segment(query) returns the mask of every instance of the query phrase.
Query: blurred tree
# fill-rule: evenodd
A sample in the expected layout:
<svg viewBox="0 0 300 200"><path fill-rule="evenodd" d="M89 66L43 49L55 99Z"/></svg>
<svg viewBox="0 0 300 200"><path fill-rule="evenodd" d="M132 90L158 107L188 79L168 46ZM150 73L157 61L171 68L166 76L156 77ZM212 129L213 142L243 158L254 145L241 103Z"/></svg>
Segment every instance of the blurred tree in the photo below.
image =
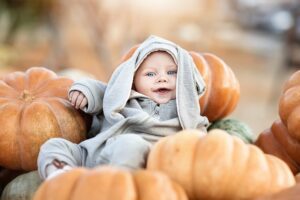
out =
<svg viewBox="0 0 300 200"><path fill-rule="evenodd" d="M9 44L13 43L15 35L20 28L27 27L31 27L40 23L47 21L49 11L52 9L55 4L55 0L0 0L0 13L8 15L9 22L9 26L3 43Z"/></svg>
<svg viewBox="0 0 300 200"><path fill-rule="evenodd" d="M8 20L8 27L3 40L4 45L16 46L16 50L22 52L18 59L10 65L17 66L27 67L35 65L44 65L56 71L66 68L78 68L86 70L96 75L98 78L105 79L111 70L111 56L107 47L105 36L107 25L105 12L101 8L101 2L94 0L87 1L81 0L58 1L54 0L0 0L0 16L6 15ZM16 37L19 32L28 41L19 45ZM20 32L26 28L31 32Z"/></svg>

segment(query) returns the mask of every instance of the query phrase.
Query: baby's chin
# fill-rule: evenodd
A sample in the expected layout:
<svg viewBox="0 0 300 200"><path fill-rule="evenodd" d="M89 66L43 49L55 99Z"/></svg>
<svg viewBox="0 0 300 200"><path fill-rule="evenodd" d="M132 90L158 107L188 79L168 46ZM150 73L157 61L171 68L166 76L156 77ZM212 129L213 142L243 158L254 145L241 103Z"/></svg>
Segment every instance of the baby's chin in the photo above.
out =
<svg viewBox="0 0 300 200"><path fill-rule="evenodd" d="M168 98L154 98L153 100L158 104L165 104L169 102L170 100L175 99L170 97Z"/></svg>

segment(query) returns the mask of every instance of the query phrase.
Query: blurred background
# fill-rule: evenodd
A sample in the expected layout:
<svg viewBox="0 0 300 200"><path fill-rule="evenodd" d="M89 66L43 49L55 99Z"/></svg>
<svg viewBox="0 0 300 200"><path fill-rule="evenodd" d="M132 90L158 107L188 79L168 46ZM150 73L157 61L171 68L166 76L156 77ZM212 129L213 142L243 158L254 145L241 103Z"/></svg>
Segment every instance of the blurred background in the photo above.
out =
<svg viewBox="0 0 300 200"><path fill-rule="evenodd" d="M273 121L278 118L278 102L283 84L291 74L300 68L300 0L294 0L162 0L141 1L137 0L70 0L66 1L56 0L0 0L0 76L13 71L26 69L32 66L44 66L57 72L64 72L70 70L89 75L103 81L107 81L112 72L120 62L122 56L129 48L145 39L152 34L160 36L175 42L186 49L201 52L210 52L219 56L232 68L241 85L241 99L236 109L229 117L238 119L247 123L256 135L270 127Z"/></svg>

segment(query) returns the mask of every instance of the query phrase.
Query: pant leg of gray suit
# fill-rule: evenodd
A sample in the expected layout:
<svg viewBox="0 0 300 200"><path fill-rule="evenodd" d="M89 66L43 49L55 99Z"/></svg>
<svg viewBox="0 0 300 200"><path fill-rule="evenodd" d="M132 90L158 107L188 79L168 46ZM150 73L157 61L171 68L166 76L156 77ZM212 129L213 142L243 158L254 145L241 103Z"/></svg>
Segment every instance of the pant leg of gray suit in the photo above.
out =
<svg viewBox="0 0 300 200"><path fill-rule="evenodd" d="M152 144L141 137L137 134L122 134L109 139L108 139L105 146L101 151L100 155L102 162L101 164L106 164L119 167L124 168L131 170L137 169L144 168L146 164L147 157L150 151Z"/></svg>
<svg viewBox="0 0 300 200"><path fill-rule="evenodd" d="M72 167L81 166L83 165L83 161L85 157L84 153L80 147L80 146L65 139L61 138L52 138L47 141L41 146L40 151L38 157L37 166L38 164L38 171L41 177L41 178L45 179L48 175L46 173L46 168L51 164L54 159L65 162L66 163L70 166Z"/></svg>
<svg viewBox="0 0 300 200"><path fill-rule="evenodd" d="M136 134L122 134L109 139L108 139L105 146L101 151L99 156L97 160L97 164L102 165L111 165L132 170L141 168L145 167L147 157L149 152L152 145L151 143L145 140L140 136ZM38 171L41 177L41 178L45 179L47 176L46 170L47 166L51 164L54 159L61 161L63 161L72 167L82 166L85 164L86 154L79 145L76 144L62 138L51 138L41 146L40 151L38 158Z"/></svg>

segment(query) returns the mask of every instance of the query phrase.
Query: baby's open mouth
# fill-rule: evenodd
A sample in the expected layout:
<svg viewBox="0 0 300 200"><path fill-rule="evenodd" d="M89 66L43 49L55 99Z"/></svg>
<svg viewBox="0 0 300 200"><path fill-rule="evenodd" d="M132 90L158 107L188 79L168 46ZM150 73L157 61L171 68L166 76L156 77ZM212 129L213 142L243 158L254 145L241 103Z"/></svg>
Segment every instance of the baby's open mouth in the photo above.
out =
<svg viewBox="0 0 300 200"><path fill-rule="evenodd" d="M167 88L160 88L156 90L153 91L160 94L164 94L170 92L171 90Z"/></svg>

